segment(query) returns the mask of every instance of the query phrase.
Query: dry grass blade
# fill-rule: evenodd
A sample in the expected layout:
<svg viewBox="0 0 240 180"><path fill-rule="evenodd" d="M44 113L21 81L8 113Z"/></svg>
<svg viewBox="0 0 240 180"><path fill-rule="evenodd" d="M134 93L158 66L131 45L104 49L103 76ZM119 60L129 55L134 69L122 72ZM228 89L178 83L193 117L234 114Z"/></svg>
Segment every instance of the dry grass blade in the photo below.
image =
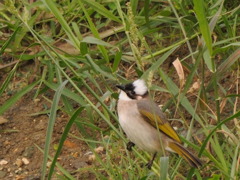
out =
<svg viewBox="0 0 240 180"><path fill-rule="evenodd" d="M233 52L235 53L233 53L219 66L217 70L217 73L220 75L231 67L240 57L240 48L238 48L238 49Z"/></svg>

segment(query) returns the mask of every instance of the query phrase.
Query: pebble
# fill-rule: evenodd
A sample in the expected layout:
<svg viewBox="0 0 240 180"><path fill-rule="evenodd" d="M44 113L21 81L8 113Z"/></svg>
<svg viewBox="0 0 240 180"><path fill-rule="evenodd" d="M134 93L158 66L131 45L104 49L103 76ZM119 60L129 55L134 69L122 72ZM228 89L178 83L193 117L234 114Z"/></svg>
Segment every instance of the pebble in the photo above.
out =
<svg viewBox="0 0 240 180"><path fill-rule="evenodd" d="M29 164L29 160L26 158L22 158L22 163L23 161L24 165L28 165Z"/></svg>
<svg viewBox="0 0 240 180"><path fill-rule="evenodd" d="M19 168L13 172L15 172L15 174L21 174L23 170L21 169L23 168Z"/></svg>
<svg viewBox="0 0 240 180"><path fill-rule="evenodd" d="M96 157L94 154L92 154L88 156L88 160L91 162L95 161Z"/></svg>
<svg viewBox="0 0 240 180"><path fill-rule="evenodd" d="M21 159L17 159L15 162L15 164L18 166L16 167L20 167L24 164L23 163Z"/></svg>
<svg viewBox="0 0 240 180"><path fill-rule="evenodd" d="M52 162L50 161L47 162L47 167L49 168L51 166Z"/></svg>
<svg viewBox="0 0 240 180"><path fill-rule="evenodd" d="M35 104L36 103L41 102L39 101L41 100L37 98L33 100Z"/></svg>
<svg viewBox="0 0 240 180"><path fill-rule="evenodd" d="M8 161L7 161L3 159L3 160L0 161L0 165L4 165L8 164Z"/></svg>
<svg viewBox="0 0 240 180"><path fill-rule="evenodd" d="M94 151L99 154L100 152L101 154L104 150L104 147L100 146L96 148L95 147Z"/></svg>

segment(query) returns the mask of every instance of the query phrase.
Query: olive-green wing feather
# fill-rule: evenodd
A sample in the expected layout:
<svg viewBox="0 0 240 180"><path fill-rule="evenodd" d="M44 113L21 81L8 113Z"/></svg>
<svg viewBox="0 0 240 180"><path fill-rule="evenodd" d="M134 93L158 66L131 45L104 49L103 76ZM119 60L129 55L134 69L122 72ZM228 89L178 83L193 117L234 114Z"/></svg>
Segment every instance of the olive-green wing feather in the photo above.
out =
<svg viewBox="0 0 240 180"><path fill-rule="evenodd" d="M181 141L175 130L172 127L166 119L163 113L160 109L155 103L148 100L139 100L137 103L138 109L140 113L149 124L158 129L163 133L172 139L180 143L181 143Z"/></svg>

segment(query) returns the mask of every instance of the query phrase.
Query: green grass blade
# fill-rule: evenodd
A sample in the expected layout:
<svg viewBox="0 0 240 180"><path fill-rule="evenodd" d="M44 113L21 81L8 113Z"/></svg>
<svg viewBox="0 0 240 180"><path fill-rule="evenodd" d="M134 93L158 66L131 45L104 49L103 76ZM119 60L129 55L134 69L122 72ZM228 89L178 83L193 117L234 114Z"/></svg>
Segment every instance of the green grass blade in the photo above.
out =
<svg viewBox="0 0 240 180"><path fill-rule="evenodd" d="M99 73L104 76L112 80L115 80L114 76L112 74L102 70L93 60L87 53L86 57L88 61L92 68L93 69L98 73Z"/></svg>
<svg viewBox="0 0 240 180"><path fill-rule="evenodd" d="M94 37L88 36L84 38L83 38L81 42L85 42L86 43L100 45L108 47L116 47L112 45L111 44L104 41L100 39Z"/></svg>
<svg viewBox="0 0 240 180"><path fill-rule="evenodd" d="M160 160L160 179L158 180L166 180L167 178L168 172L169 158L170 157L161 157Z"/></svg>
<svg viewBox="0 0 240 180"><path fill-rule="evenodd" d="M62 93L63 95L73 100L83 106L87 105L86 104L86 102L81 98L83 97L78 97L80 96L70 90L66 88L65 87ZM48 81L44 81L44 84L55 91L57 91L58 87L57 84L46 82Z"/></svg>
<svg viewBox="0 0 240 180"><path fill-rule="evenodd" d="M237 164L238 160L238 157L240 157L240 153L239 155L240 149L240 144L238 144L235 150L234 156L233 159L231 168L231 172L230 177L233 179L238 176L239 173L240 175L240 172L239 167L237 170L238 162Z"/></svg>
<svg viewBox="0 0 240 180"><path fill-rule="evenodd" d="M52 163L49 171L48 178L50 180L54 171L54 168L57 161L57 159L61 152L64 142L66 139L68 135L70 129L72 125L78 116L84 109L84 107L80 107L82 108L77 109L72 116L65 127L64 131L59 142L58 148L52 161Z"/></svg>
<svg viewBox="0 0 240 180"><path fill-rule="evenodd" d="M85 15L86 20L88 21L89 27L91 31L95 38L101 39L97 29L95 25L90 17L88 12L80 0L78 0L78 2L83 11ZM109 59L107 51L104 46L100 45L98 45L98 47L103 56L107 63L108 61L109 63Z"/></svg>
<svg viewBox="0 0 240 180"><path fill-rule="evenodd" d="M175 96L179 93L179 89L176 84L172 81L170 77L169 77L160 69L159 68L159 73L167 87L167 88L171 93L174 97ZM202 121L198 114L196 114L195 110L189 101L186 97L187 96L182 96L180 104L196 119L203 127Z"/></svg>
<svg viewBox="0 0 240 180"><path fill-rule="evenodd" d="M222 124L224 124L229 121L240 116L240 111L238 111L238 112L224 120L223 119L220 123L219 122L217 126L215 126L215 128L211 131L202 144L201 148L199 152L199 156L201 156L208 142L211 137L216 131L217 130L221 127Z"/></svg>
<svg viewBox="0 0 240 180"><path fill-rule="evenodd" d="M56 92L54 96L52 105L47 130L45 145L44 152L44 158L42 168L41 179L44 180L45 178L47 166L48 155L50 147L52 134L54 125L56 119L56 115L58 107L58 104L64 88L68 81L66 80L60 85Z"/></svg>
<svg viewBox="0 0 240 180"><path fill-rule="evenodd" d="M117 22L121 23L120 19L113 14L107 9L102 5L95 1L91 0L82 0L82 1L90 6L95 10L93 11L97 11L100 14L106 17L107 18Z"/></svg>
<svg viewBox="0 0 240 180"><path fill-rule="evenodd" d="M240 48L236 49L222 64L218 67L217 72L219 74L221 74L230 68L240 57Z"/></svg>
<svg viewBox="0 0 240 180"><path fill-rule="evenodd" d="M194 9L197 16L197 17L199 24L200 30L205 41L207 47L211 56L212 53L212 42L210 30L207 20L205 11L204 6L204 1L202 0L195 0L193 1L194 3Z"/></svg>
<svg viewBox="0 0 240 180"><path fill-rule="evenodd" d="M25 87L21 90L18 92L3 104L0 108L0 115L1 115L12 106L23 96L34 88L40 81L39 80Z"/></svg>
<svg viewBox="0 0 240 180"><path fill-rule="evenodd" d="M146 73L145 71L141 78L146 79L148 76L150 72L155 72L168 57L180 46L175 46L177 47L174 47L168 51L155 62L153 63L151 67L146 70Z"/></svg>
<svg viewBox="0 0 240 180"><path fill-rule="evenodd" d="M220 161L220 162L222 166L222 167L227 174L227 172L228 170L225 157L224 156L224 152L223 152L220 144L219 143L219 139L217 135L218 134L214 134L213 139L213 143L211 143L215 153L216 153L216 155Z"/></svg>
<svg viewBox="0 0 240 180"><path fill-rule="evenodd" d="M3 83L0 89L0 96L1 96L7 87L9 85L10 81L15 73L17 66L18 68L19 60L17 63L11 71Z"/></svg>
<svg viewBox="0 0 240 180"><path fill-rule="evenodd" d="M43 0L44 3L48 9L52 12L59 22L66 33L68 37L75 47L77 49L79 49L80 43L80 42L76 37L74 34L66 21L57 7L54 1L50 0Z"/></svg>
<svg viewBox="0 0 240 180"><path fill-rule="evenodd" d="M4 51L8 46L14 39L17 33L20 28L20 26L18 26L16 30L14 32L8 39L8 40L5 41L0 50L0 57L1 57ZM2 61L2 58L0 58L0 61Z"/></svg>
<svg viewBox="0 0 240 180"><path fill-rule="evenodd" d="M114 61L112 67L112 72L116 72L119 66L120 61L121 63L122 51L117 51L115 55Z"/></svg>
<svg viewBox="0 0 240 180"><path fill-rule="evenodd" d="M221 14L224 1L223 0L218 10L215 14L211 20L209 24L210 30L211 34L212 33L217 23L219 18L220 18L220 14Z"/></svg>
<svg viewBox="0 0 240 180"><path fill-rule="evenodd" d="M145 20L148 25L149 22L149 14L150 8L149 10L150 0L145 0L144 3L144 12Z"/></svg>

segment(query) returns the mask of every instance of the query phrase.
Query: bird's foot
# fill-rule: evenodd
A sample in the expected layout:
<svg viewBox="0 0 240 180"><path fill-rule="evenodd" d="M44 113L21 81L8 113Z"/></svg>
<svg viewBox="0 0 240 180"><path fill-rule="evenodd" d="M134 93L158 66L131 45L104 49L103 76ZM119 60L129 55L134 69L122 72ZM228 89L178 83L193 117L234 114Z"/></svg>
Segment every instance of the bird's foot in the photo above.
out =
<svg viewBox="0 0 240 180"><path fill-rule="evenodd" d="M152 166L155 158L157 154L156 151L153 155L152 159L146 164L147 168L150 169L151 169Z"/></svg>
<svg viewBox="0 0 240 180"><path fill-rule="evenodd" d="M127 149L128 151L132 151L132 147L136 146L135 145L134 143L130 141L130 142L127 143Z"/></svg>
<svg viewBox="0 0 240 180"><path fill-rule="evenodd" d="M153 161L151 159L145 166L150 170L153 164Z"/></svg>

